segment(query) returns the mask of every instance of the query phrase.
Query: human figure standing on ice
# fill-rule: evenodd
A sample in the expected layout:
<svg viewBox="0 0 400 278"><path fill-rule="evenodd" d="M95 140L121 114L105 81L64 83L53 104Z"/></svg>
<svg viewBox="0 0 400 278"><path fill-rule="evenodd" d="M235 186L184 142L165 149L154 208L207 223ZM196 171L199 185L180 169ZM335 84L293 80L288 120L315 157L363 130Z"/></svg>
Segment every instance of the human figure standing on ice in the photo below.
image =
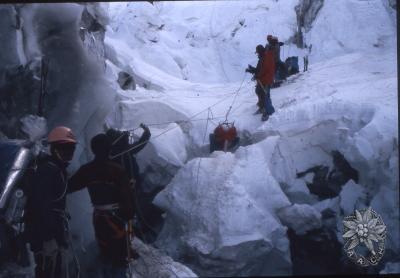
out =
<svg viewBox="0 0 400 278"><path fill-rule="evenodd" d="M267 121L270 115L272 115L275 111L270 96L270 90L273 83L274 82L275 68L274 50L272 46L270 46L265 49L262 60L260 71L256 74L256 78L257 82L263 89L265 93L265 100L264 109L262 117L262 121Z"/></svg>
<svg viewBox="0 0 400 278"><path fill-rule="evenodd" d="M306 45L306 52L304 58L303 56L304 67L303 72L304 72L308 70L308 64L309 60L308 59L310 52L311 54L312 43L311 45L307 47Z"/></svg>
<svg viewBox="0 0 400 278"><path fill-rule="evenodd" d="M119 165L108 158L111 151L111 142L105 134L98 134L91 139L91 149L95 156L94 160L80 167L76 173L69 179L68 190L69 193L77 191L87 187L91 201L94 208L93 215L93 222L96 239L98 243L103 261L103 268L102 270L104 277L120 278L125 277L129 264L129 260L136 259L140 256L131 248L131 240L133 236L132 221L135 213L134 206L135 199L134 194L134 180L130 180L126 171Z"/></svg>
<svg viewBox="0 0 400 278"><path fill-rule="evenodd" d="M77 142L70 128L62 126L58 126L49 133L47 141L50 145L50 155L45 155L39 159L37 167L32 174L32 188L29 194L25 218L26 219L25 234L33 252L36 266L35 269L35 277L39 278L44 277L68 277L68 265L70 254L71 243L68 238L69 228L68 222L69 217L66 211L67 173L66 169L73 157Z"/></svg>
<svg viewBox="0 0 400 278"><path fill-rule="evenodd" d="M139 140L132 143L131 144L129 138L131 134L127 131L121 131L113 128L107 129L106 134L112 143L110 154L111 160L123 167L127 173L130 179L135 180L135 195L137 198L136 206L138 221L134 223L136 228L140 230L139 237L143 240L147 240L146 237L150 231L154 235L153 223L155 225L156 218L152 217L155 214L162 214L161 210L157 207L147 202L152 193L148 193L143 189L142 182L143 179L140 173L140 169L135 156L142 150L143 150L148 143L151 137L150 128L141 122L140 127L144 130Z"/></svg>
<svg viewBox="0 0 400 278"><path fill-rule="evenodd" d="M261 45L257 45L256 51L260 59L258 64L256 68L250 66L245 70L248 72L254 73L254 76L257 81L256 90L257 95L262 97L258 100L261 102L262 110L262 121L267 121L271 115L275 112L270 96L270 90L274 81L275 69L274 48L269 44L266 49Z"/></svg>
<svg viewBox="0 0 400 278"><path fill-rule="evenodd" d="M246 71L254 75L252 79L253 80L257 79L256 78L256 74L260 71L262 60L262 59L265 49L262 45L257 45L255 54L256 53L258 56L258 61L256 67L249 65ZM260 114L262 113L264 109L265 99L264 99L265 94L264 90L260 87L258 83L257 83L255 88L255 92L258 98L258 103L257 101L258 110L254 113L256 114Z"/></svg>
<svg viewBox="0 0 400 278"><path fill-rule="evenodd" d="M268 43L265 48L269 48L273 49L274 54L275 70L275 77L276 81L285 80L287 75L286 71L286 67L285 63L283 63L280 57L280 49L284 44L283 42L279 42L278 38L271 35L267 35L267 41Z"/></svg>

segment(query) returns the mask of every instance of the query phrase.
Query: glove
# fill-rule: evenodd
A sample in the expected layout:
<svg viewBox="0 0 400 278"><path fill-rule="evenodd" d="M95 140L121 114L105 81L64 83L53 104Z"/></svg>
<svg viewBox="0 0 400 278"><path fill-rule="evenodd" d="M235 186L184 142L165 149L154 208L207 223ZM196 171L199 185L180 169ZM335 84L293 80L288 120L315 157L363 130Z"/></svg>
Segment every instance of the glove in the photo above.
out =
<svg viewBox="0 0 400 278"><path fill-rule="evenodd" d="M140 126L144 131L146 134L150 135L150 130L149 129L145 124L141 123Z"/></svg>
<svg viewBox="0 0 400 278"><path fill-rule="evenodd" d="M250 79L253 81L257 80L256 79L256 77L254 76Z"/></svg>
<svg viewBox="0 0 400 278"><path fill-rule="evenodd" d="M245 72L249 72L250 74L250 69L248 68L246 68Z"/></svg>
<svg viewBox="0 0 400 278"><path fill-rule="evenodd" d="M145 124L141 123L140 126L142 129L147 130L148 130L148 128Z"/></svg>

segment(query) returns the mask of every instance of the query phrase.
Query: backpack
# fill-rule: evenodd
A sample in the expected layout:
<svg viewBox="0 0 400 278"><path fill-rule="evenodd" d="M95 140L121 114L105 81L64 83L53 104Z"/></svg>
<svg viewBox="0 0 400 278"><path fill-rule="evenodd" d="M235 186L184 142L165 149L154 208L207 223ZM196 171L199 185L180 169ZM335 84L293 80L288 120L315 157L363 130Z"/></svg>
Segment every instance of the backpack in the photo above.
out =
<svg viewBox="0 0 400 278"><path fill-rule="evenodd" d="M293 57L289 57L285 60L285 64L288 70L288 75L292 75L297 73L299 72L298 57L299 56L291 56Z"/></svg>
<svg viewBox="0 0 400 278"><path fill-rule="evenodd" d="M0 243L0 260L9 260L16 261L22 258L20 255L25 253L24 244L23 224L25 221L25 215L27 200L27 193L29 186L27 186L29 179L29 169L33 160L33 156L30 150L14 142L3 143L0 143L0 158L3 163L0 166Z"/></svg>

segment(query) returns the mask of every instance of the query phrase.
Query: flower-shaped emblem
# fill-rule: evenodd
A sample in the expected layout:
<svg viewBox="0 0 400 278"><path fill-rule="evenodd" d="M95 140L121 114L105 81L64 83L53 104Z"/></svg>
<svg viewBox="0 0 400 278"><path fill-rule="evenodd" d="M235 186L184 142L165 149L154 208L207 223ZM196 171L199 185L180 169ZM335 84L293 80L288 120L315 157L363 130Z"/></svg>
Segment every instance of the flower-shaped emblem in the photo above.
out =
<svg viewBox="0 0 400 278"><path fill-rule="evenodd" d="M347 231L343 234L343 238L350 241L346 249L349 250L356 248L360 243L365 245L375 257L376 254L373 242L377 243L385 239L385 233L386 227L381 220L376 214L372 212L370 207L362 212L355 210L355 219L351 220L344 220L343 223Z"/></svg>

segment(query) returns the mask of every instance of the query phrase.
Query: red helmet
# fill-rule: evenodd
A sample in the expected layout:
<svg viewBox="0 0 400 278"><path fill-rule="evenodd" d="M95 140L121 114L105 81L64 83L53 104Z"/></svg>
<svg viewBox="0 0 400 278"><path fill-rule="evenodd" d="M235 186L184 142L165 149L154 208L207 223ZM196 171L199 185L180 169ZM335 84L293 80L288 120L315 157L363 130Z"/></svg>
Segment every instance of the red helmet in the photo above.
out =
<svg viewBox="0 0 400 278"><path fill-rule="evenodd" d="M70 128L63 126L58 126L51 131L48 136L48 143L58 143L62 144L69 143L77 143L75 137Z"/></svg>

